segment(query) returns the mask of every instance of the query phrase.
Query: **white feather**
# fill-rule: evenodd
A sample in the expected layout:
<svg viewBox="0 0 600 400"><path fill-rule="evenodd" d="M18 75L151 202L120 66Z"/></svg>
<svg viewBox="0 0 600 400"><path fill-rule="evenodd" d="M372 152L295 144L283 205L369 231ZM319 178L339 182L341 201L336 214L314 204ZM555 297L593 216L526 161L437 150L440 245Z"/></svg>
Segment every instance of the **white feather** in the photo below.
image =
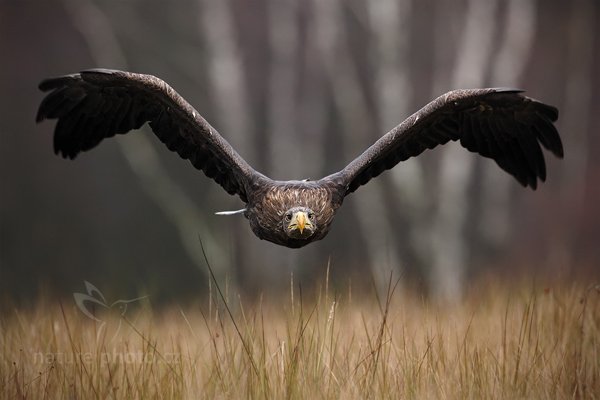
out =
<svg viewBox="0 0 600 400"><path fill-rule="evenodd" d="M241 214L245 212L247 208L243 208L243 209L232 211L225 211L215 212L215 215L227 216L232 215Z"/></svg>

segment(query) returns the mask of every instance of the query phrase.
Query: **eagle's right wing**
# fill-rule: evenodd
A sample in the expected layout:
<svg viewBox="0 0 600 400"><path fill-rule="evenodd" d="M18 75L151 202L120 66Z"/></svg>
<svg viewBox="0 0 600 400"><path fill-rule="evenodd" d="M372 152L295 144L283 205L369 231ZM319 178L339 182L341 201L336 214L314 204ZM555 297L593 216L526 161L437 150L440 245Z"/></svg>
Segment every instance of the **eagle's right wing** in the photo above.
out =
<svg viewBox="0 0 600 400"><path fill-rule="evenodd" d="M265 177L253 169L232 147L197 111L165 82L153 76L114 70L95 69L45 80L38 87L43 91L52 90L42 101L36 119L39 122L45 119L57 119L54 138L54 151L72 159L79 153L93 148L105 138L137 129L147 122L158 137L170 150L178 153L182 158L190 160L192 164L218 183L230 194L237 194L243 201L247 201L247 182Z"/></svg>

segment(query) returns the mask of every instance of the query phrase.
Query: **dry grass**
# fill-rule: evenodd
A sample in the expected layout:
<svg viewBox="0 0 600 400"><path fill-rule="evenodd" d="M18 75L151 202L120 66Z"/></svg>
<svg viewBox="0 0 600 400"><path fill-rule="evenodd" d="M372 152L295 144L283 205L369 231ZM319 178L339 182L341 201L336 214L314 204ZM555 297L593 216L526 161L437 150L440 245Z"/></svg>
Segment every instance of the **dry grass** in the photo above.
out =
<svg viewBox="0 0 600 400"><path fill-rule="evenodd" d="M42 304L33 311L16 311L0 318L0 397L4 399L71 398L328 398L431 398L435 399L500 398L600 398L600 294L597 286L563 285L547 288L489 286L454 306L431 305L407 294L393 293L380 302L334 295L324 289L310 300L297 298L277 303L248 305L236 304L232 319L225 308L211 306L164 310L154 315L148 304L133 315L126 314L121 328L117 330L118 317L110 317L104 327L85 316L72 304Z"/></svg>

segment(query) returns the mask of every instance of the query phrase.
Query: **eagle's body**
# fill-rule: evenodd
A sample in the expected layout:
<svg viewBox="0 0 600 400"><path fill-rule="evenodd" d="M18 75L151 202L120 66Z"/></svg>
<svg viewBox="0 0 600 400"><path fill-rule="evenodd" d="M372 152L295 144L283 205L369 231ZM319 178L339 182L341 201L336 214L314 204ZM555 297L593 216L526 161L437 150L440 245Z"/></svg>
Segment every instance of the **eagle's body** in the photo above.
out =
<svg viewBox="0 0 600 400"><path fill-rule="evenodd" d="M333 181L271 181L264 186L257 190L253 191L254 195L250 197L244 214L248 218L253 232L260 238L281 245L293 248L301 247L313 241L322 239L327 233L337 210L343 202L343 197L338 194L343 191ZM291 237L285 234L285 223L284 216L287 211L296 207L305 208L314 212L314 224L317 228L314 234L305 239ZM282 229L272 229L280 225Z"/></svg>
<svg viewBox="0 0 600 400"><path fill-rule="evenodd" d="M472 89L451 91L437 98L390 131L339 172L315 181L275 181L254 170L207 121L166 83L153 76L113 70L94 69L43 81L39 87L44 91L52 90L43 100L37 115L38 122L44 119L57 119L54 140L55 152L69 158L94 147L105 138L137 129L147 122L158 137L172 151L176 152L219 184L230 194L237 194L246 205L244 213L253 231L259 238L292 248L297 248L323 238L328 232L336 212L346 196L384 171L409 158L449 141L458 141L466 149L495 160L498 165L524 185L536 189L538 180L544 181L546 176L545 161L540 145L559 157L563 156L562 142L553 124L559 116L555 108L521 95L518 89Z"/></svg>

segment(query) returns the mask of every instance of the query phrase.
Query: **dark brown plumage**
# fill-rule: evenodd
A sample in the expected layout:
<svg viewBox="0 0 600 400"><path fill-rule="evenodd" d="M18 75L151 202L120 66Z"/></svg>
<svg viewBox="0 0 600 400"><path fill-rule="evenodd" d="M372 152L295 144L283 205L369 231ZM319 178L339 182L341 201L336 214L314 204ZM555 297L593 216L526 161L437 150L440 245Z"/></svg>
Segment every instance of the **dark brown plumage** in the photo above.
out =
<svg viewBox="0 0 600 400"><path fill-rule="evenodd" d="M536 189L538 180L544 181L546 177L545 161L540 145L562 159L563 153L561 139L553 124L558 118L558 109L521 95L521 91L512 89L475 89L451 91L437 98L390 131L342 170L317 181L275 181L257 172L180 96L166 83L153 76L113 70L95 69L42 81L39 87L43 91L50 91L40 105L36 120L57 119L54 138L54 151L72 159L79 153L93 148L105 138L137 129L147 122L158 137L172 151L176 152L218 183L230 194L237 194L246 204L244 213L257 237L285 246L296 248L323 238L327 233L334 216L346 195L398 163L448 141L459 141L462 146L485 157L494 159L500 167L513 176L524 186Z"/></svg>

